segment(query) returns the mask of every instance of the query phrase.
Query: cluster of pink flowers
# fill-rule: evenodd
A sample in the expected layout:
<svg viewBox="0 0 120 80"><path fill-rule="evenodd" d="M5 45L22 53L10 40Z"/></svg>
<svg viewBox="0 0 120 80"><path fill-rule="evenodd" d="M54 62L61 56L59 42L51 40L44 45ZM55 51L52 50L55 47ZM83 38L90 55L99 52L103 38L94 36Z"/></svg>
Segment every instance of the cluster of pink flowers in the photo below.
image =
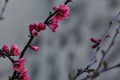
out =
<svg viewBox="0 0 120 80"><path fill-rule="evenodd" d="M68 6L64 4L60 4L60 5L59 9L58 6L54 6L53 9L54 11L58 11L46 24L48 25L53 32L55 32L57 27L58 27L58 23L59 21L63 21L64 19L69 17L69 15L70 11ZM29 25L29 29L30 33L34 36L38 36L38 32L42 31L40 30L45 30L46 29L46 25L44 23L40 22L38 25L35 23Z"/></svg>
<svg viewBox="0 0 120 80"><path fill-rule="evenodd" d="M18 80L30 80L29 75L28 76L27 71L25 67L25 60L26 59L22 58L21 59L14 61L13 66L13 70L17 71L18 72L19 72Z"/></svg>
<svg viewBox="0 0 120 80"><path fill-rule="evenodd" d="M10 55L11 56L19 56L20 55L20 51L18 47L16 46L18 45L12 44L10 50L9 48L5 43L2 48L2 51Z"/></svg>
<svg viewBox="0 0 120 80"><path fill-rule="evenodd" d="M30 37L32 38L37 37L39 32L44 30L46 29L46 25L53 31L51 32L55 32L57 27L58 27L58 23L59 21L63 21L64 19L69 17L69 13L70 13L69 7L65 4L60 4L59 8L58 6L54 6L53 8L54 12L52 16L51 14L47 19L46 22L42 23L44 22L39 22L38 24L36 23L30 24L29 27ZM15 76L17 80L30 80L29 76L27 72L27 69L25 67L25 59L23 58L19 55L22 55L18 47L16 46L18 45L12 44L10 50L9 48L5 43L2 47L2 49L0 49L0 57L3 56L7 56L13 64L13 70L16 71L17 71L17 76ZM32 46L29 44L31 43L27 44L27 49L28 47L30 48L34 51L37 51L35 52L39 51L39 47L37 46ZM21 59L15 60L12 58L10 57L13 56L11 57L16 56L20 56L20 57L19 58Z"/></svg>
<svg viewBox="0 0 120 80"><path fill-rule="evenodd" d="M102 40L103 39L99 38L97 39L92 37L90 40L92 40L90 41L94 43L92 46L93 49L98 47Z"/></svg>
<svg viewBox="0 0 120 80"><path fill-rule="evenodd" d="M29 25L29 30L31 35L35 37L38 36L38 32L39 32L46 29L46 25L44 23L40 22L38 25L35 23Z"/></svg>
<svg viewBox="0 0 120 80"><path fill-rule="evenodd" d="M59 10L58 11L50 20L49 19L48 25L53 32L55 32L57 27L58 27L58 23L59 21L63 21L64 19L69 17L69 15L70 11L68 6L64 4L60 4L59 9L58 6L54 6L53 9L55 11Z"/></svg>

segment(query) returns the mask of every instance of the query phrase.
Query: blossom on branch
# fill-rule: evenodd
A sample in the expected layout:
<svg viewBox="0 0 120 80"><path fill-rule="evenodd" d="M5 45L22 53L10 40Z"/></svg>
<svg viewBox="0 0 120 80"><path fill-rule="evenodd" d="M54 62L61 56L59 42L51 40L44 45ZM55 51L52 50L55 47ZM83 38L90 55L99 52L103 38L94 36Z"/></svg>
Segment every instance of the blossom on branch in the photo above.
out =
<svg viewBox="0 0 120 80"><path fill-rule="evenodd" d="M18 45L12 44L11 47L10 52L12 56L19 56L20 55L20 51L18 47L16 46Z"/></svg>
<svg viewBox="0 0 120 80"><path fill-rule="evenodd" d="M92 46L93 49L98 47L99 45L102 41L102 39L100 38L97 39L93 37L89 40L92 40L90 41L94 43Z"/></svg>
<svg viewBox="0 0 120 80"><path fill-rule="evenodd" d="M37 37L38 36L38 32L39 32L46 29L46 25L44 23L40 22L38 25L35 23L29 25L29 31L32 36Z"/></svg>
<svg viewBox="0 0 120 80"><path fill-rule="evenodd" d="M23 58L20 59L15 61L14 60L13 66L13 70L17 71L21 73L24 72L25 68L24 67L25 63L25 59Z"/></svg>
<svg viewBox="0 0 120 80"><path fill-rule="evenodd" d="M5 43L2 48L3 51L7 53L9 53L9 48Z"/></svg>
<svg viewBox="0 0 120 80"><path fill-rule="evenodd" d="M64 19L64 18L68 18L69 16L70 11L68 6L64 4L60 4L60 6L58 10L60 11L54 15L53 18L59 21L65 20ZM55 10L57 10L57 6L56 6L52 8L54 9L53 10L57 11Z"/></svg>
<svg viewBox="0 0 120 80"><path fill-rule="evenodd" d="M37 46L30 46L30 47L32 50L37 52L38 50L39 52L39 47Z"/></svg>

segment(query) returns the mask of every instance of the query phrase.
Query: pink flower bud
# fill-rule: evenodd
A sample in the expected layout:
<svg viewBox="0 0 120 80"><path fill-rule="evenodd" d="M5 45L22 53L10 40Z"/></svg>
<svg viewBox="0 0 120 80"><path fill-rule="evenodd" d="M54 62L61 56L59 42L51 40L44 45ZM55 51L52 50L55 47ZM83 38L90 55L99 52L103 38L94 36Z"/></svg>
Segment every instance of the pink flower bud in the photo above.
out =
<svg viewBox="0 0 120 80"><path fill-rule="evenodd" d="M2 48L3 51L7 53L9 53L9 49L7 45L5 43Z"/></svg>
<svg viewBox="0 0 120 80"><path fill-rule="evenodd" d="M99 44L96 44L92 45L92 48L95 49L98 45Z"/></svg>
<svg viewBox="0 0 120 80"><path fill-rule="evenodd" d="M31 24L29 26L29 31L32 32L36 27L37 29L37 24L35 23Z"/></svg>
<svg viewBox="0 0 120 80"><path fill-rule="evenodd" d="M90 40L94 43L97 43L97 40L96 39L92 37Z"/></svg>
<svg viewBox="0 0 120 80"><path fill-rule="evenodd" d="M55 11L58 10L58 6L54 6L52 9Z"/></svg>
<svg viewBox="0 0 120 80"><path fill-rule="evenodd" d="M39 52L39 47L37 46L31 46L31 49L37 52L38 50Z"/></svg>
<svg viewBox="0 0 120 80"><path fill-rule="evenodd" d="M38 32L34 30L33 29L32 34L35 38L36 37L38 36Z"/></svg>
<svg viewBox="0 0 120 80"><path fill-rule="evenodd" d="M32 32L34 28L33 24L30 24L29 27L29 31Z"/></svg>
<svg viewBox="0 0 120 80"><path fill-rule="evenodd" d="M15 44L12 44L11 46L11 50L10 51L12 56L19 56L20 54L20 52L18 48Z"/></svg>
<svg viewBox="0 0 120 80"><path fill-rule="evenodd" d="M18 78L20 78L17 80L30 80L30 78L28 74L26 73L21 73Z"/></svg>
<svg viewBox="0 0 120 80"><path fill-rule="evenodd" d="M101 37L100 39L99 37L97 40L98 43L101 43L102 41Z"/></svg>
<svg viewBox="0 0 120 80"><path fill-rule="evenodd" d="M46 28L46 25L44 23L40 22L38 25L38 31L43 30L47 29Z"/></svg>

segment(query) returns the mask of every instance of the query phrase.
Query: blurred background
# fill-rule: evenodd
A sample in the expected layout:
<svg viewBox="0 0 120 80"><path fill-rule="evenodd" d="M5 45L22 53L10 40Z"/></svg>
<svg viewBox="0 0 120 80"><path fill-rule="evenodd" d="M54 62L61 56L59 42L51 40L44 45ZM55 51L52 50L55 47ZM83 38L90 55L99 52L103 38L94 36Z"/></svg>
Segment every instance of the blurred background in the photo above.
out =
<svg viewBox="0 0 120 80"><path fill-rule="evenodd" d="M84 68L87 64L91 56L94 51L91 47L92 43L91 44L90 39L91 37L95 37L97 38L103 36L104 32L105 32L110 21L117 15L120 10L120 0L73 0L73 3L69 3L68 5L70 8L70 17L62 22L59 23L59 27L57 28L56 33L53 33L48 27L46 31L40 32L39 37L34 39L35 40L31 43L34 45L39 45L40 47L40 51L36 53L29 49L28 48L27 52L24 57L26 58L26 66L31 79L29 80L67 80L68 78L68 73L72 73L72 75L75 75L77 69L80 68ZM28 31L28 26L29 24L34 22L38 23L45 20L49 13L52 9L52 6L58 5L61 3L65 2L65 0L10 0L8 3L7 7L4 14L5 19L1 21L0 22L0 46L1 48L3 44L11 45L13 43L17 44L20 48L21 51L27 42L29 38L28 37L29 32ZM120 36L118 36L115 46L110 50L108 55L105 59L108 61L109 65L117 64L120 60L119 58L120 56L120 44ZM0 61L0 79L3 80L8 80L8 76L13 74L12 73L12 65L8 59L5 59L1 58ZM119 74L120 72L120 67L119 69L115 69L108 72L106 72L100 75L96 80L120 80ZM0 0L0 11L4 3L4 0ZM117 26L115 26L110 35L113 35ZM105 47L103 47L104 51L106 49L108 44L104 44ZM102 57L98 54L98 58ZM108 43L111 41L109 40L106 42Z"/></svg>

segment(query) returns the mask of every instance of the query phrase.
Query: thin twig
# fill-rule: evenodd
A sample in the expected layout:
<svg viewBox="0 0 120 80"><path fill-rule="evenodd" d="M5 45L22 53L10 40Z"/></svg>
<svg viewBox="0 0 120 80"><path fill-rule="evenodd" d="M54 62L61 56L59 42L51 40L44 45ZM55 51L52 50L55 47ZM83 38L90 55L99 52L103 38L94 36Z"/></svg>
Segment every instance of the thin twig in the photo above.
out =
<svg viewBox="0 0 120 80"><path fill-rule="evenodd" d="M81 80L85 80L90 79L94 80L92 79L95 78L102 73L113 69L118 68L120 67L120 63L119 63L115 65L104 69L104 68L98 72L92 75L86 76L85 78L79 79Z"/></svg>
<svg viewBox="0 0 120 80"><path fill-rule="evenodd" d="M87 65L87 66L83 71L87 68L88 69L94 64L96 60L96 56L101 47L109 34L109 33L113 27L114 24L116 24L114 23L118 21L118 17L120 16L120 12L119 12L116 17L112 20L112 23L111 21L107 29L107 30L103 36L102 38L102 42L100 43L98 47L93 54L90 60ZM74 78L74 80L76 80L79 75L82 75L77 73Z"/></svg>
<svg viewBox="0 0 120 80"><path fill-rule="evenodd" d="M3 14L5 11L7 4L9 0L5 0L5 1L0 13L0 22L3 18L4 20Z"/></svg>
<svg viewBox="0 0 120 80"><path fill-rule="evenodd" d="M104 53L103 56L102 56L97 68L96 71L97 72L100 68L104 59L108 52L108 50L109 52L111 48L115 42L115 40L119 32L120 24L119 25L119 26L116 30L115 34L113 36L112 40L107 49Z"/></svg>
<svg viewBox="0 0 120 80"><path fill-rule="evenodd" d="M0 48L0 52L2 53L2 56L6 56L13 64L14 62L14 60L10 57L11 56L7 54L9 53L4 53Z"/></svg>

